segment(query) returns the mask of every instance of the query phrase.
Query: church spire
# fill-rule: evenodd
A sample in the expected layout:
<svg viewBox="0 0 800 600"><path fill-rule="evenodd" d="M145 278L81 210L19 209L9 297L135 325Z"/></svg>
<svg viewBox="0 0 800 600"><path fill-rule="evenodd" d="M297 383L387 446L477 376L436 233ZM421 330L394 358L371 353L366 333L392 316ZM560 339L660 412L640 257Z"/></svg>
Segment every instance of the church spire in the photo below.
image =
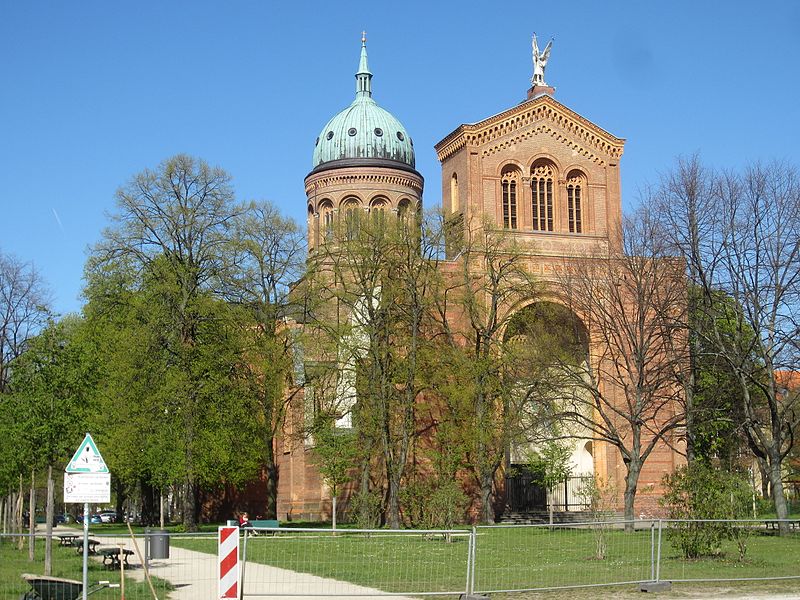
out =
<svg viewBox="0 0 800 600"><path fill-rule="evenodd" d="M372 75L368 67L366 44L366 32L362 30L362 42L360 58L358 72L356 73L357 87L357 98L364 97L372 97L371 82Z"/></svg>

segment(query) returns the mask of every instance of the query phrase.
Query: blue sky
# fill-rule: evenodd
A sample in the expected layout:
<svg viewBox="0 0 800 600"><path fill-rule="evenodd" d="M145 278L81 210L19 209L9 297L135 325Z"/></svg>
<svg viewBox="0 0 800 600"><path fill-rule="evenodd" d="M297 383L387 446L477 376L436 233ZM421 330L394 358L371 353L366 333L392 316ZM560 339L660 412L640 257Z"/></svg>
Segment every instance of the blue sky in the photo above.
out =
<svg viewBox="0 0 800 600"><path fill-rule="evenodd" d="M671 167L676 156L698 152L713 166L738 168L753 160L785 159L798 164L791 145L800 138L800 2L774 2L536 2L288 2L3 1L0 12L0 250L34 263L52 288L57 312L79 311L85 251L98 238L114 205L114 191L134 174L182 151L224 168L233 176L239 199L269 199L299 221L304 219L303 177L309 172L315 138L326 121L353 99L361 29L366 29L375 100L402 121L416 142L417 167L426 180L425 205L440 203L440 171L432 146L461 123L477 121L523 101L531 77L530 36L535 30L543 41L556 37L546 77L558 100L610 132L628 140L621 165L625 206L636 204L637 191Z"/></svg>

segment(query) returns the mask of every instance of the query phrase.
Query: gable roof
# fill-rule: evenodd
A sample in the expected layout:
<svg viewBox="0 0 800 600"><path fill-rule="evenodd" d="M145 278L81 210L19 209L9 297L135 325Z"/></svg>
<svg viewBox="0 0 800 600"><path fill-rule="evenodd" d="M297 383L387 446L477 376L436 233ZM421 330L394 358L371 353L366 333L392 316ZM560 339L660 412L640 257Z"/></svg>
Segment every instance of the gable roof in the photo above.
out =
<svg viewBox="0 0 800 600"><path fill-rule="evenodd" d="M617 162L623 153L625 139L614 136L560 103L548 95L541 95L476 123L461 125L434 146L440 163L466 145L482 146L483 155L488 155L533 134L545 132L560 140L581 154L598 163ZM517 136L507 139L508 135L516 132Z"/></svg>

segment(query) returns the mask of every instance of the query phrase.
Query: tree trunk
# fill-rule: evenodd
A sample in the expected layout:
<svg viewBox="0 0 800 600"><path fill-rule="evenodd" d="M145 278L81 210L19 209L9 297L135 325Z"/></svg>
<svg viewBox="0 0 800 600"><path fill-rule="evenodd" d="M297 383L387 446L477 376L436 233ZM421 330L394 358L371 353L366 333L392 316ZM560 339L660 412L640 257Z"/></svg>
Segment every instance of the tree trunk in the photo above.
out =
<svg viewBox="0 0 800 600"><path fill-rule="evenodd" d="M140 480L141 498L141 521L143 525L152 526L158 523L158 514L154 499L155 495L155 491L152 485L143 479Z"/></svg>
<svg viewBox="0 0 800 600"><path fill-rule="evenodd" d="M18 538L18 550L21 551L23 547L23 538L21 534L23 533L23 520L24 504L23 487L22 476L20 473L19 482L19 489L17 495L15 509L15 522L17 531L20 535Z"/></svg>
<svg viewBox="0 0 800 600"><path fill-rule="evenodd" d="M187 479L185 486L185 492L183 502L183 523L187 532L197 532L197 484L191 477Z"/></svg>
<svg viewBox="0 0 800 600"><path fill-rule="evenodd" d="M399 478L394 476L390 476L388 484L389 486L387 504L387 520L388 524L391 529L400 529L399 504Z"/></svg>
<svg viewBox="0 0 800 600"><path fill-rule="evenodd" d="M641 462L633 460L627 463L628 470L625 479L624 502L625 531L631 534L634 530L635 511L634 507L641 467Z"/></svg>
<svg viewBox="0 0 800 600"><path fill-rule="evenodd" d="M495 515L491 500L493 485L493 473L482 472L480 478L480 482L481 522L488 524L495 524Z"/></svg>
<svg viewBox="0 0 800 600"><path fill-rule="evenodd" d="M124 512L124 505L127 498L125 491L125 486L119 478L115 478L116 484L115 482L116 501L115 508L117 515L118 520L121 522L124 520L125 513Z"/></svg>
<svg viewBox="0 0 800 600"><path fill-rule="evenodd" d="M361 496L361 500L359 508L359 518L360 522L358 526L362 526L366 523L371 520L372 516L370 513L371 508L366 500L370 490L369 465L369 460L367 459L362 467L359 488L359 495Z"/></svg>
<svg viewBox="0 0 800 600"><path fill-rule="evenodd" d="M279 471L278 467L275 461L275 455L273 445L273 439L270 435L270 439L265 442L266 458L266 498L265 517L268 519L278 519L277 508L277 502Z"/></svg>
<svg viewBox="0 0 800 600"><path fill-rule="evenodd" d="M47 485L46 508L46 517L45 557L44 570L44 574L48 576L52 575L52 544L54 513L54 491L53 470L52 465L48 465Z"/></svg>
<svg viewBox="0 0 800 600"><path fill-rule="evenodd" d="M772 493L772 497L776 512L776 515L779 520L784 520L788 518L788 507L785 496L781 478L781 463L778 457L771 457L770 464L769 476ZM789 524L784 521L779 521L779 535L784 536L789 535Z"/></svg>
<svg viewBox="0 0 800 600"><path fill-rule="evenodd" d="M31 484L29 496L29 561L33 561L35 557L35 514L36 500L35 479L35 475L32 469L31 476Z"/></svg>
<svg viewBox="0 0 800 600"><path fill-rule="evenodd" d="M766 500L771 499L770 486L770 480L771 478L767 460L758 456L756 458L759 471L762 497Z"/></svg>

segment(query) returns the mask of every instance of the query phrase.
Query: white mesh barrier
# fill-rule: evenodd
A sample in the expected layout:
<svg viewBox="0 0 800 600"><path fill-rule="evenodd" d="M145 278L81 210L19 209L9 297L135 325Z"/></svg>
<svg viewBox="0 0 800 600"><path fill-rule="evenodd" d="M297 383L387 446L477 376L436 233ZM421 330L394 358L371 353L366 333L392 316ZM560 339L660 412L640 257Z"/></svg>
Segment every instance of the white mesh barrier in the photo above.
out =
<svg viewBox="0 0 800 600"><path fill-rule="evenodd" d="M632 532L625 532L623 522L546 525L485 526L449 531L318 529L281 528L240 530L240 561L242 598L352 597L357 598L442 596L636 584L641 582L670 581L691 586L703 582L750 580L796 580L800 591L800 521L749 520L745 521L637 521ZM168 600L217 600L218 593L217 533L169 534L168 557L163 557L163 544L148 560L145 535L106 535L90 531L93 552L89 561L89 589L92 600L119 599L124 583L126 600ZM45 540L42 531L35 535L0 535L0 598L17 600L40 584L44 572ZM82 531L59 527L52 539L52 576L59 580L51 585L71 591L82 578L82 555L72 542L81 542ZM29 543L34 547L34 559L29 561Z"/></svg>

